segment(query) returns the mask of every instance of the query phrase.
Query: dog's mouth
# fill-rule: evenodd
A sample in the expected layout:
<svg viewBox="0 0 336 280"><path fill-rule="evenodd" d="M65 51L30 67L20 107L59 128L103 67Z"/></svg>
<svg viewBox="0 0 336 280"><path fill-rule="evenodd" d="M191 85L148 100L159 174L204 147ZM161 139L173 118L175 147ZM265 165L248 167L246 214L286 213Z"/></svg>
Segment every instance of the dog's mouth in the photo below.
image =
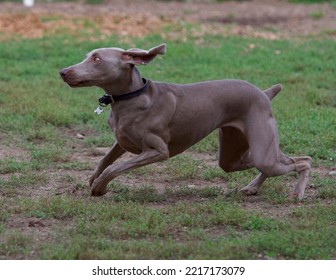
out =
<svg viewBox="0 0 336 280"><path fill-rule="evenodd" d="M71 87L82 87L87 85L88 83L88 81L84 80L79 80L75 81L70 81L66 83Z"/></svg>
<svg viewBox="0 0 336 280"><path fill-rule="evenodd" d="M71 87L82 87L87 86L89 85L89 81L88 80L80 79L75 79L64 77L62 77L64 82L65 82Z"/></svg>
<svg viewBox="0 0 336 280"><path fill-rule="evenodd" d="M80 87L89 86L90 81L81 75L77 75L75 71L72 69L64 68L66 69L64 69L60 71L60 75L64 82L68 84L71 87Z"/></svg>

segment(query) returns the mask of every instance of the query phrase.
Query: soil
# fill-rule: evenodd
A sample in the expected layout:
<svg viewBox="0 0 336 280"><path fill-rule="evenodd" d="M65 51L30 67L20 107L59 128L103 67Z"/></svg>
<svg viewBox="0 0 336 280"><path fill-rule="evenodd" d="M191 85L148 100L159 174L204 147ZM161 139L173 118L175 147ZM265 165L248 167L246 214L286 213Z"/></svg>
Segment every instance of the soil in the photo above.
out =
<svg viewBox="0 0 336 280"><path fill-rule="evenodd" d="M186 35L190 30L185 30L183 23L197 24L198 28L191 30L192 35L200 37L207 33L215 34L248 36L272 39L294 37L323 35L336 38L336 6L327 3L310 5L292 4L285 0L275 0L227 1L219 3L210 0L200 1L182 1L184 2L149 0L106 0L102 5L91 5L80 3L37 3L33 8L27 8L19 3L0 3L0 39L8 38L14 34L30 38L34 38L56 33L62 29L77 35L79 28L91 30L92 35L91 40L99 40L112 34L128 37L141 37L153 33L161 33L169 39ZM170 32L162 32L162 28L168 25L175 25L177 28ZM92 23L88 26L88 19ZM96 35L98 29L100 36Z"/></svg>

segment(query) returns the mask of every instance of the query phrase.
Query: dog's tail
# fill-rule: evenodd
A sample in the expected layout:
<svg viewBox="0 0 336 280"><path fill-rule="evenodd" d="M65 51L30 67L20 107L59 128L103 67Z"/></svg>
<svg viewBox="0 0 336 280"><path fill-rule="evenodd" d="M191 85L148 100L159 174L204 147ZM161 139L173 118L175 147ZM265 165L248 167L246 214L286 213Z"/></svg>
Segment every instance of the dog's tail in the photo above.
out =
<svg viewBox="0 0 336 280"><path fill-rule="evenodd" d="M277 84L265 90L264 91L264 92L269 99L270 100L271 100L282 90L282 86L281 84Z"/></svg>

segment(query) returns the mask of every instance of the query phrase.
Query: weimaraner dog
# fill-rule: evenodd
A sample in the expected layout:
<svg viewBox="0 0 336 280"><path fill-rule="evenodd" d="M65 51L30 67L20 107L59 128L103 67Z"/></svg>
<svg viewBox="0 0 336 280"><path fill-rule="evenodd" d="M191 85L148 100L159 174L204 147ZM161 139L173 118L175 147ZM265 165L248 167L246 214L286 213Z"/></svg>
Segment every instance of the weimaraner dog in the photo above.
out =
<svg viewBox="0 0 336 280"><path fill-rule="evenodd" d="M60 70L60 75L67 84L72 87L98 86L107 93L100 99L100 103L111 104L111 108L108 123L115 133L117 141L101 161L90 179L91 195L96 196L104 195L107 191L107 186L109 182L126 171L170 158L186 150L216 129L219 129L219 165L226 173L255 167L261 172L250 184L240 190L246 194L256 194L264 181L269 177L283 175L292 171L298 172L298 181L289 197L302 199L308 180L311 163L311 157L289 157L280 150L276 123L271 110L271 100L281 89L281 85L275 85L264 91L245 81L239 80L221 80L187 84L177 84L157 82L143 79L135 66L148 64L158 55L164 55L167 46L163 44L147 50L138 49L102 48L91 51L81 63ZM112 164L127 151L137 155L123 163Z"/></svg>

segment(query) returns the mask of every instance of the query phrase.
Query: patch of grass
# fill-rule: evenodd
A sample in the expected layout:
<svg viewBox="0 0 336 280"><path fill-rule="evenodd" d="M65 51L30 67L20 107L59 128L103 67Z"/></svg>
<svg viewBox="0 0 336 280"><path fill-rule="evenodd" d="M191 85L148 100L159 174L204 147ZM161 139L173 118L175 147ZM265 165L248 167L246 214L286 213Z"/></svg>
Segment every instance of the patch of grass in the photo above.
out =
<svg viewBox="0 0 336 280"><path fill-rule="evenodd" d="M23 193L28 190L30 191L35 188L47 184L49 180L46 174L39 172L25 171L24 173L17 175L12 175L8 178L10 179L2 180L0 181L1 185L0 194L5 197L15 197Z"/></svg>
<svg viewBox="0 0 336 280"><path fill-rule="evenodd" d="M206 198L212 198L220 196L222 192L221 188L217 186L206 186L200 190L200 196Z"/></svg>
<svg viewBox="0 0 336 280"><path fill-rule="evenodd" d="M318 19L320 19L324 17L324 12L320 10L316 10L318 11L314 11L309 14L310 17L317 20Z"/></svg>
<svg viewBox="0 0 336 280"><path fill-rule="evenodd" d="M221 188L216 186L207 186L199 188L200 187L192 186L176 186L174 187L167 187L165 190L165 194L168 200L169 199L176 198L181 199L186 198L184 199L197 198L215 198L221 195Z"/></svg>
<svg viewBox="0 0 336 280"><path fill-rule="evenodd" d="M262 217L261 217L257 215L255 216L251 216L245 224L242 226L251 231L259 231L263 230L264 231L268 231L279 230L279 228L281 225L282 224L273 219Z"/></svg>
<svg viewBox="0 0 336 280"><path fill-rule="evenodd" d="M41 123L37 124L31 120L29 121L35 123L29 127L30 128L25 131L25 137L28 142L36 143L47 142L57 143L61 144L61 137L59 134L58 130L55 130L55 127L49 123Z"/></svg>
<svg viewBox="0 0 336 280"><path fill-rule="evenodd" d="M190 258L194 259L235 258L247 259L264 257L269 258L302 259L319 258L331 258L336 255L334 240L332 236L335 229L334 217L335 205L323 206L303 206L292 211L280 219L267 217L264 213L257 214L244 210L238 203L226 202L221 199L211 201L190 203L186 202L179 202L175 205L169 205L165 207L153 208L142 202L111 202L107 200L95 200L79 201L66 196L49 199L29 199L17 206L16 212L40 218L52 218L72 222L55 236L55 243L45 243L39 244L39 257L45 259L152 259L179 259ZM319 230L325 225L329 226L323 231Z"/></svg>
<svg viewBox="0 0 336 280"><path fill-rule="evenodd" d="M191 150L198 152L217 152L218 150L218 133L219 132L215 131L205 138L196 144L192 147L191 146Z"/></svg>
<svg viewBox="0 0 336 280"><path fill-rule="evenodd" d="M115 142L115 138L109 128L105 127L105 131L103 132L98 136L94 136L86 138L84 141L87 147L112 147L113 143Z"/></svg>
<svg viewBox="0 0 336 280"><path fill-rule="evenodd" d="M161 202L166 200L166 198L165 194L161 194L157 191L155 187L143 185L132 189L127 186L115 183L112 183L112 190L114 194L113 199L114 201L119 202L125 202L132 201L142 203L157 202Z"/></svg>
<svg viewBox="0 0 336 280"><path fill-rule="evenodd" d="M260 196L261 194L264 198L264 199L275 205L284 204L288 203L288 195L292 190L293 187L298 179L296 176L291 176L290 174L283 178L278 177L270 178L267 179L267 180L263 185L260 191Z"/></svg>
<svg viewBox="0 0 336 280"><path fill-rule="evenodd" d="M219 167L214 167L216 168L205 168L205 170L203 172L203 177L204 179L209 181L214 179L217 178L222 179L226 179L227 175L224 171L224 170Z"/></svg>
<svg viewBox="0 0 336 280"><path fill-rule="evenodd" d="M29 162L25 161L21 161L7 158L7 159L0 160L0 173L3 174L9 173L22 172L27 169L29 168Z"/></svg>
<svg viewBox="0 0 336 280"><path fill-rule="evenodd" d="M66 175L62 177L60 181L63 186L68 188L68 190L72 189L73 190L83 190L88 187L88 183L86 181L84 182L76 177L72 175L66 174Z"/></svg>
<svg viewBox="0 0 336 280"><path fill-rule="evenodd" d="M2 226L2 223L6 222L8 218L9 214L10 213L6 212L4 200L3 196L0 200L0 206L2 210L0 213L0 223ZM0 231L1 233L1 229Z"/></svg>
<svg viewBox="0 0 336 280"><path fill-rule="evenodd" d="M336 180L335 176L328 175L326 176L322 176L319 174L312 174L311 183L313 186L317 191L317 196L323 199L335 199L336 197Z"/></svg>
<svg viewBox="0 0 336 280"><path fill-rule="evenodd" d="M2 242L0 242L0 253L1 259L6 258L11 259L21 255L26 255L29 253L31 246L31 238L28 236L16 230L12 230L5 232L2 237Z"/></svg>
<svg viewBox="0 0 336 280"><path fill-rule="evenodd" d="M69 197L53 196L55 197L48 197L35 200L33 199L28 199L22 200L20 207L16 210L24 212L33 217L42 218L40 217L47 218L53 218L61 220L66 220L75 217L81 213L85 212L85 208L86 206L85 202L76 200L76 199Z"/></svg>
<svg viewBox="0 0 336 280"><path fill-rule="evenodd" d="M171 159L167 162L167 170L174 178L175 179L189 179L198 176L201 171L202 167L202 163L200 161L196 160L191 157L187 155L182 154L175 157Z"/></svg>
<svg viewBox="0 0 336 280"><path fill-rule="evenodd" d="M31 158L37 162L43 163L56 162L66 162L69 160L69 156L67 152L61 147L56 146L52 145L43 145L38 147L34 146L31 146L30 149Z"/></svg>
<svg viewBox="0 0 336 280"><path fill-rule="evenodd" d="M90 163L86 162L74 161L70 161L72 162L67 162L59 164L59 167L65 170L76 170L80 171L85 170L89 170L93 169L93 168Z"/></svg>
<svg viewBox="0 0 336 280"><path fill-rule="evenodd" d="M335 240L331 237L335 229L334 217L332 213L335 209L335 205L327 206L318 205L310 208L297 208L293 213L292 224L287 223L286 225L287 229L274 231L272 234L258 233L251 236L251 241L255 242L255 246L268 255L278 258L281 257L293 259L328 259L335 255ZM324 233L322 235L320 228L321 224L328 225L325 229Z"/></svg>
<svg viewBox="0 0 336 280"><path fill-rule="evenodd" d="M20 175L19 176L13 175L10 178L5 184L6 186L17 187L31 187L36 186L40 184L44 184L48 182L48 178L45 173L37 172L28 172Z"/></svg>

